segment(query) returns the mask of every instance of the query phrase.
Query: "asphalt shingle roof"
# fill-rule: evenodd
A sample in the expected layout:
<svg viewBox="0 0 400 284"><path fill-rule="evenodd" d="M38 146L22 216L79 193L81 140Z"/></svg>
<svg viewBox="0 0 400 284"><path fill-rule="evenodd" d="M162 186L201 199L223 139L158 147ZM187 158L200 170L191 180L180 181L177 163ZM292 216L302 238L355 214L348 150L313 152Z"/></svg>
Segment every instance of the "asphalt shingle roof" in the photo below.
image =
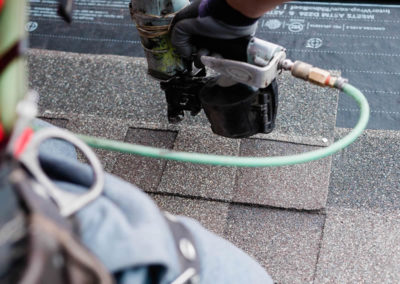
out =
<svg viewBox="0 0 400 284"><path fill-rule="evenodd" d="M258 260L269 272L278 283L400 283L399 250L398 241L400 218L399 212L400 196L400 132L369 130L351 146L329 158L306 164L289 167L252 169L229 168L157 160L130 155L96 150L107 170L137 185L149 193L164 210L198 219L206 228L230 240ZM348 129L335 129L338 94L335 90L317 88L283 74L279 80L280 92L280 104L276 130L270 135L257 135L248 139L227 139L212 134L204 114L194 117L187 116L180 125L167 124L165 98L157 82L147 77L144 59L115 56L81 55L71 53L31 50L29 55L30 85L40 93L40 116L57 125L77 132L111 138L118 140L178 150L235 155L283 155L323 147L347 133Z"/></svg>

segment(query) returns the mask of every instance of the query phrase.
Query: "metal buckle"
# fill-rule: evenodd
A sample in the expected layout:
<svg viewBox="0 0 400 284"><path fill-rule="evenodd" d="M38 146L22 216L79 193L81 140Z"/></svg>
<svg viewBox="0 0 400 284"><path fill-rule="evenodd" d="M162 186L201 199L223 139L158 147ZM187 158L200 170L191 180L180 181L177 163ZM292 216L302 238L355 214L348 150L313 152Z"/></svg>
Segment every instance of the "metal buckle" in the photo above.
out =
<svg viewBox="0 0 400 284"><path fill-rule="evenodd" d="M189 268L186 270L172 282L170 283L173 284L188 284L188 283L192 284L196 284L200 283L200 279L199 276L194 268Z"/></svg>
<svg viewBox="0 0 400 284"><path fill-rule="evenodd" d="M55 202L59 209L62 216L67 217L79 210L101 195L104 185L104 173L100 162L92 150L83 142L68 131L55 128L47 128L36 132L26 148L19 157L19 159L26 167L38 182L44 189L46 194ZM58 188L43 171L39 163L39 147L46 139L60 139L69 142L82 151L88 160L93 170L93 184L88 190L88 192L83 194L76 194L70 193Z"/></svg>

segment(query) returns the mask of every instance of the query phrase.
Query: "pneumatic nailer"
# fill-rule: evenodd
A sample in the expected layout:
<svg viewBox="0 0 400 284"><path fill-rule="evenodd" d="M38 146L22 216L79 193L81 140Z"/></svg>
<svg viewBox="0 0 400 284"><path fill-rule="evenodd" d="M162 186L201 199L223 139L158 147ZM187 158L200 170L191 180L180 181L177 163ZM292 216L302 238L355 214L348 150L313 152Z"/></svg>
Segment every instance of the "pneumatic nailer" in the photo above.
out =
<svg viewBox="0 0 400 284"><path fill-rule="evenodd" d="M130 6L131 15L136 24L146 56L148 67L148 73L153 77L161 81L160 85L165 92L168 110L168 120L172 123L180 122L184 117L184 112L189 111L194 117L203 109L210 123L214 133L225 137L238 138L248 137L258 133L270 133L274 128L278 105L278 88L276 79L282 70L290 70L294 76L310 81L319 85L332 87L336 84L344 84L340 79L331 77L328 72L299 61L294 63L286 59L286 50L282 46L250 36L227 40L200 36L192 37L192 44L197 47L197 52L189 62L181 58L175 51L171 44L169 27L172 20L177 11L190 4L188 0L175 0L155 1L133 0ZM215 71L218 75L206 75L211 70Z"/></svg>

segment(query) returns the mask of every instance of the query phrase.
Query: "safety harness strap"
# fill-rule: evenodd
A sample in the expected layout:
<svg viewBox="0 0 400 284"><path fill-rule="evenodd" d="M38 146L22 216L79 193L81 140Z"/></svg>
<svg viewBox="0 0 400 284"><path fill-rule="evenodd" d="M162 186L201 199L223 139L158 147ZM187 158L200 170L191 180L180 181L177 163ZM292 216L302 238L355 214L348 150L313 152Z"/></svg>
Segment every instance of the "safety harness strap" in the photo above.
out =
<svg viewBox="0 0 400 284"><path fill-rule="evenodd" d="M26 235L26 231L25 216L23 210L20 206L17 196L12 185L9 181L9 175L13 168L11 164L1 162L0 165L0 283L17 283L18 279L18 271L15 273L9 273L10 270L16 268L16 263L20 263L24 259L27 248ZM0 160L4 160L4 157L0 156Z"/></svg>
<svg viewBox="0 0 400 284"><path fill-rule="evenodd" d="M79 242L75 237L73 233L73 228L70 222L59 214L57 207L37 194L34 188L41 185L35 183L26 173L23 169L17 169L10 175L10 180L14 185L18 195L24 204L28 212L29 231L28 232L30 242L28 262L25 270L19 283L23 284L27 283L68 283L85 284L90 283L109 284L113 283L112 277L101 263L84 247Z"/></svg>
<svg viewBox="0 0 400 284"><path fill-rule="evenodd" d="M195 244L193 237L189 230L173 215L167 212L164 212L167 222L174 238L177 250L178 257L180 264L182 273L170 284L196 284L200 283L200 279L199 275L200 269L200 262L198 256L198 252L196 251Z"/></svg>

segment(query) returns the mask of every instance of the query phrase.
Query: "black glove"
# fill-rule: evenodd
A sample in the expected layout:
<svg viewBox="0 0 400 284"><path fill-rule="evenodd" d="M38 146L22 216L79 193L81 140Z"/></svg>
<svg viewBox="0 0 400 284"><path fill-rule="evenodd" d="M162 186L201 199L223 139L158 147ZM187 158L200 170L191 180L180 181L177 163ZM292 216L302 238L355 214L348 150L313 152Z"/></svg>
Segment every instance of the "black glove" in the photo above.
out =
<svg viewBox="0 0 400 284"><path fill-rule="evenodd" d="M171 39L173 45L181 56L185 59L190 60L198 48L205 48L218 53L227 58L236 56L226 56L221 53L234 51L235 39L246 38L254 35L257 28L257 19L248 17L233 8L224 0L196 0L178 13L174 18L172 22L172 30ZM230 58L233 59L243 59L241 58Z"/></svg>

